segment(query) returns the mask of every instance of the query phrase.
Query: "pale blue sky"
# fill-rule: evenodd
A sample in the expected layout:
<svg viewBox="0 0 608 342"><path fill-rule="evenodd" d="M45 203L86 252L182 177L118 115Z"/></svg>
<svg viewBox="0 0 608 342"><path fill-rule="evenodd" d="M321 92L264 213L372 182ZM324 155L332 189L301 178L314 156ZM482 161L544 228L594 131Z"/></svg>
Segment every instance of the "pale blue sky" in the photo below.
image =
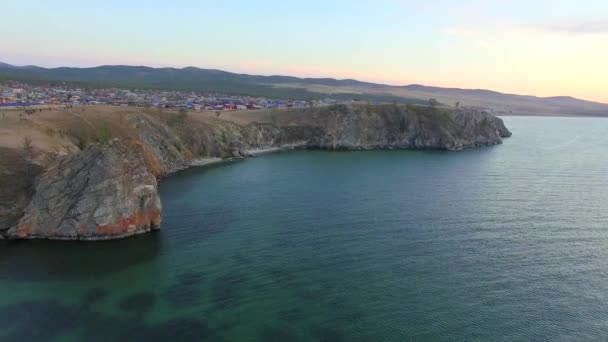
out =
<svg viewBox="0 0 608 342"><path fill-rule="evenodd" d="M193 66L259 74L286 74L299 76L352 78L396 84L422 83L430 85L493 89L502 91L540 95L571 95L608 102L608 66L608 2L596 0L567 1L531 0L492 1L470 0L403 1L389 0L363 1L195 1L191 0L161 1L98 1L94 3L66 0L44 1L2 0L0 61L19 65L32 64L47 66L91 66L103 64L129 64L157 66Z"/></svg>

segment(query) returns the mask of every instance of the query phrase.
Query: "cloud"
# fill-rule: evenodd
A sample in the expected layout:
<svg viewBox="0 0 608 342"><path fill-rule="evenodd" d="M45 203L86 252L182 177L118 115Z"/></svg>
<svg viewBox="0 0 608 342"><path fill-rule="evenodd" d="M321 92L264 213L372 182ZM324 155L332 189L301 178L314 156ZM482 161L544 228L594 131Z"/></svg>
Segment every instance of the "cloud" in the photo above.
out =
<svg viewBox="0 0 608 342"><path fill-rule="evenodd" d="M442 29L443 32L449 35L453 36L470 38L473 37L478 37L479 33L471 29L462 27L447 27Z"/></svg>
<svg viewBox="0 0 608 342"><path fill-rule="evenodd" d="M488 48L492 47L492 36L487 32L483 32L475 30L470 28L464 27L446 27L441 29L441 32L450 36L458 39L465 40L473 42L482 48Z"/></svg>
<svg viewBox="0 0 608 342"><path fill-rule="evenodd" d="M601 35L608 34L608 20L602 20L604 21L585 22L561 24L544 27L546 31L554 32L567 33L575 35Z"/></svg>

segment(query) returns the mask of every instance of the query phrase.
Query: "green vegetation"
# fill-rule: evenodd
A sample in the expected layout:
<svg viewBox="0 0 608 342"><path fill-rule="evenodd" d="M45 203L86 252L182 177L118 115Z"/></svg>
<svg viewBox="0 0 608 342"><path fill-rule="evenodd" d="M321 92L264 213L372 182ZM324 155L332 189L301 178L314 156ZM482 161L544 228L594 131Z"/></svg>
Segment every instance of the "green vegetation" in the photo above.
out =
<svg viewBox="0 0 608 342"><path fill-rule="evenodd" d="M103 123L102 126L97 129L95 133L95 141L98 143L105 143L112 139L113 135L111 126L107 123Z"/></svg>
<svg viewBox="0 0 608 342"><path fill-rule="evenodd" d="M113 129L109 123L102 123L101 126L93 128L94 127L85 126L72 128L65 131L60 132L60 136L67 136L80 150L84 150L87 146L93 143L106 143L111 140L114 136Z"/></svg>
<svg viewBox="0 0 608 342"><path fill-rule="evenodd" d="M180 109L177 115L170 115L166 122L170 127L183 126L186 122L188 117L188 113L187 109L183 108L181 109Z"/></svg>
<svg viewBox="0 0 608 342"><path fill-rule="evenodd" d="M104 66L93 68L63 68L47 69L43 68L7 69L0 69L0 81L16 80L36 84L48 84L52 86L69 86L87 89L104 88L147 89L152 90L195 91L247 96L309 101L309 107L313 104L312 99L321 99L329 95L309 91L305 88L279 87L273 86L288 83L321 84L336 86L344 84L366 85L366 82L332 80L328 79L307 80L293 77L275 76L258 76L238 74L213 70L198 69L194 68L176 69L121 66ZM419 104L425 104L423 100L400 97L391 95L369 94L341 93L331 95L332 98L341 101L368 101L380 103L389 103L396 101L400 103Z"/></svg>

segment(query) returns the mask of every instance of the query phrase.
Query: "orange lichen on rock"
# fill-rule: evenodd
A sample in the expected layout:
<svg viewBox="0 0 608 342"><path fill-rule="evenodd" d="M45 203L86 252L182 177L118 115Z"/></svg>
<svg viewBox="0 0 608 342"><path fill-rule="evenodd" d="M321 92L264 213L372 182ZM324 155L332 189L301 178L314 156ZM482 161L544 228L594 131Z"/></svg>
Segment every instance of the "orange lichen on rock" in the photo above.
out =
<svg viewBox="0 0 608 342"><path fill-rule="evenodd" d="M18 224L9 229L2 237L7 238L30 238L76 240L99 240L125 237L157 229L160 224L161 205L155 176L147 169L142 155L139 149L128 149L119 141L115 139L107 143L90 145L80 153L57 158L37 180L35 193Z"/></svg>
<svg viewBox="0 0 608 342"><path fill-rule="evenodd" d="M23 238L33 235L33 228L31 225L25 224L23 225L21 225L17 226L16 232L15 235Z"/></svg>
<svg viewBox="0 0 608 342"><path fill-rule="evenodd" d="M97 225L95 228L95 235L106 236L119 235L117 236L129 234L141 231L147 231L153 229L158 229L161 219L161 215L160 210L155 209L148 213L143 212L139 210L129 217L122 217L114 223L106 225Z"/></svg>

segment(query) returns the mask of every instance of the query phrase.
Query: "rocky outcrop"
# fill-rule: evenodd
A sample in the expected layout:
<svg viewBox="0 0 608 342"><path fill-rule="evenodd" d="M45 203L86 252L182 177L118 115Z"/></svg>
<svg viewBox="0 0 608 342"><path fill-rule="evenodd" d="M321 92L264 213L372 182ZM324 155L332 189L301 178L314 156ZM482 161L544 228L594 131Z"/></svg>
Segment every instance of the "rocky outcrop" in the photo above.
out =
<svg viewBox="0 0 608 342"><path fill-rule="evenodd" d="M283 111L267 118L269 122L251 122L242 125L215 118L200 120L188 116L169 121L143 113L127 116L130 134L124 144L116 139L104 144L92 144L79 153L60 157L47 166L37 179L33 196L18 223L7 230L0 227L0 236L7 238L26 238L96 240L121 238L160 228L161 207L156 178L193 165L203 165L209 160L245 158L253 152L286 148L335 149L426 149L459 150L502 143L502 138L512 135L501 120L485 112L468 109L449 109L413 106L384 105L378 106L362 105L356 106L337 105L326 107Z"/></svg>
<svg viewBox="0 0 608 342"><path fill-rule="evenodd" d="M311 148L328 149L426 149L459 150L481 146L493 145L502 143L502 138L510 134L500 119L486 112L470 110L459 110L412 106L385 105L381 106L353 106L337 105L317 112L318 121L313 126L318 128L315 133L307 139L306 146Z"/></svg>
<svg viewBox="0 0 608 342"><path fill-rule="evenodd" d="M229 121L212 119L206 122L191 120L181 123L161 123L152 116L131 116L130 121L147 156L146 161L153 174L160 176L188 167L200 158L241 158L247 156L247 151L280 148L341 149L427 149L458 150L501 143L503 138L511 135L500 119L486 112L469 109L450 109L415 106L382 105L372 106L361 105L357 106L335 105L330 107L298 109L278 112L277 117L262 119L268 122L253 122L241 125Z"/></svg>
<svg viewBox="0 0 608 342"><path fill-rule="evenodd" d="M160 227L161 219L161 204L157 189L156 177L147 170L141 152L128 149L116 139L106 144L93 144L80 153L60 158L53 162L38 178L35 189L35 193L18 224L3 234L8 238L90 240L115 239L146 232Z"/></svg>

